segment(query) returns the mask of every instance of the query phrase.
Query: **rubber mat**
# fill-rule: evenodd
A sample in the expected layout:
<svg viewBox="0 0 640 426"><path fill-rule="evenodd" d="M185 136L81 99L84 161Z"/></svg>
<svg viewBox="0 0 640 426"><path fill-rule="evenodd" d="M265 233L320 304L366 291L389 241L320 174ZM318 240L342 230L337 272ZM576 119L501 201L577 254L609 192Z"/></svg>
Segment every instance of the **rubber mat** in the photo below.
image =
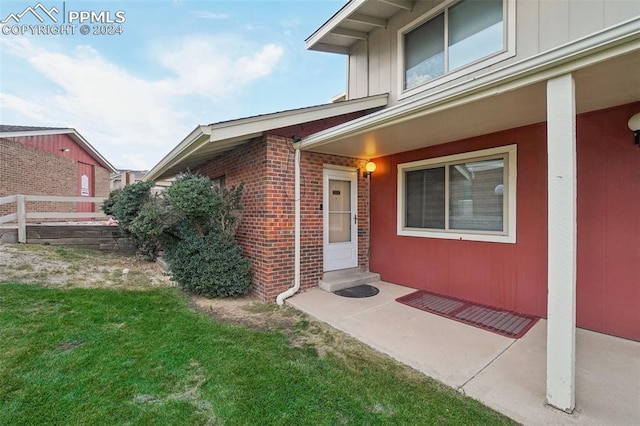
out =
<svg viewBox="0 0 640 426"><path fill-rule="evenodd" d="M421 290L414 292L396 299L400 303L428 312L484 329L511 338L520 338L536 323L539 318L534 316L508 311L455 298L448 297Z"/></svg>
<svg viewBox="0 0 640 426"><path fill-rule="evenodd" d="M356 298L362 298L374 296L379 293L379 289L375 287L370 285L364 284L340 290L334 291L334 294L345 297Z"/></svg>

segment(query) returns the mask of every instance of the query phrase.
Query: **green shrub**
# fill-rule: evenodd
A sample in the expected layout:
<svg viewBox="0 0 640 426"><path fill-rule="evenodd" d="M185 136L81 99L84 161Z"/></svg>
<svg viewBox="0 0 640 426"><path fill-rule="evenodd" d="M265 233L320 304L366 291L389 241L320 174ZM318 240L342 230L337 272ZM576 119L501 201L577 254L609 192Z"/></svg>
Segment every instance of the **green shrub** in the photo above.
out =
<svg viewBox="0 0 640 426"><path fill-rule="evenodd" d="M126 186L122 189L113 191L105 202L106 208L103 205L103 211L107 214L115 217L125 232L129 232L129 226L137 216L142 206L151 198L150 189L154 186L154 182L139 182Z"/></svg>
<svg viewBox="0 0 640 426"><path fill-rule="evenodd" d="M209 222L215 216L214 212L219 208L216 206L222 202L217 192L212 189L210 178L204 176L183 174L168 188L166 194L173 211L177 212L195 224L196 223L201 225Z"/></svg>
<svg viewBox="0 0 640 426"><path fill-rule="evenodd" d="M214 232L207 235L199 235L195 233L187 236L164 250L174 278L182 288L194 294L210 297L232 297L248 293L250 289L251 278L250 263L242 254L242 250L233 237L221 232Z"/></svg>
<svg viewBox="0 0 640 426"><path fill-rule="evenodd" d="M140 212L148 206L152 205L150 189L154 186L154 182L138 182L113 191L112 191L107 199L103 204L102 209L106 214L112 216L118 220L119 227L125 235L129 237L139 251L154 260L159 248L158 237L140 232L141 228L140 225L134 228L133 224L139 220Z"/></svg>
<svg viewBox="0 0 640 426"><path fill-rule="evenodd" d="M111 191L107 199L103 203L101 207L102 210L106 215L116 217L113 207L118 201L121 194L121 189L115 189L117 190Z"/></svg>
<svg viewBox="0 0 640 426"><path fill-rule="evenodd" d="M132 238L139 252L151 259L155 259L158 253L161 249L161 242L163 234L167 228L167 223L163 218L163 206L159 199L153 198L141 206L137 215L131 222L128 227L128 233Z"/></svg>
<svg viewBox="0 0 640 426"><path fill-rule="evenodd" d="M249 293L251 280L250 263L242 254L242 250L234 238L239 222L238 215L243 185L226 189L214 190L208 177L191 174L185 174L178 177L164 195L150 196L151 182L143 182L126 186L120 191L113 191L102 209L117 219L122 230L130 237L140 253L154 259L162 249L165 253L173 274L173 278L184 289L195 294L212 297L229 297Z"/></svg>

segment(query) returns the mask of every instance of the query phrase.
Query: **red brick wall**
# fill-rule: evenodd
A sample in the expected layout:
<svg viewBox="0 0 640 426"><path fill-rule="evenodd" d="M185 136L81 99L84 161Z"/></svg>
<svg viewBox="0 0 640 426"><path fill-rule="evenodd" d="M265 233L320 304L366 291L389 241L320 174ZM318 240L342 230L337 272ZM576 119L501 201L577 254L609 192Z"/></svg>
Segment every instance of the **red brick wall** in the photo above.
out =
<svg viewBox="0 0 640 426"><path fill-rule="evenodd" d="M19 194L30 195L78 196L77 169L77 162L51 153L47 153L13 140L2 138L0 142L0 197ZM28 202L27 207L27 212L77 212L75 203ZM95 196L107 196L109 192L109 171L99 166L95 166ZM0 206L0 216L16 212L16 207L13 203Z"/></svg>
<svg viewBox="0 0 640 426"><path fill-rule="evenodd" d="M243 145L217 159L206 164L196 171L202 174L214 178L225 176L225 186L230 187L244 183L244 188L242 200L242 220L237 236L246 256L250 258L252 263L253 279L253 291L264 300L264 287L269 275L268 266L263 254L266 250L265 245L265 217L268 213L264 204L266 189L265 177L266 171L264 160L266 156L266 146L262 139L258 138Z"/></svg>
<svg viewBox="0 0 640 426"><path fill-rule="evenodd" d="M277 295L293 285L294 273L294 152L289 139L280 136L271 135L249 142L200 168L199 172L213 178L225 175L225 185L232 186L244 182L242 221L237 237L247 256L251 259L254 274L253 291L262 301L274 301ZM323 242L322 223L322 182L323 164L330 164L354 167L362 167L364 163L360 160L303 152L301 162L301 289L316 286L323 273L322 246ZM368 268L368 180L359 176L359 262L361 267Z"/></svg>
<svg viewBox="0 0 640 426"><path fill-rule="evenodd" d="M301 268L301 288L306 289L317 285L323 274L323 212L320 208L323 202L323 164L358 168L358 259L359 267L368 270L369 264L369 178L363 178L361 173L367 161L350 158L334 156L309 152L301 152L301 249L302 253Z"/></svg>
<svg viewBox="0 0 640 426"><path fill-rule="evenodd" d="M95 178L94 182L95 188L95 197L108 197L110 192L110 171L106 169L96 165L94 169L95 173Z"/></svg>

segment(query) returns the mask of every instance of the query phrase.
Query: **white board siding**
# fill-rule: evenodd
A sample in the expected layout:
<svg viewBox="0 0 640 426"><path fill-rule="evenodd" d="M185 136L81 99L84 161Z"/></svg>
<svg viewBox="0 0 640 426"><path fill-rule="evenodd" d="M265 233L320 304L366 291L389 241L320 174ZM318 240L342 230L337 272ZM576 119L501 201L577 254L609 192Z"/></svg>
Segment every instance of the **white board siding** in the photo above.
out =
<svg viewBox="0 0 640 426"><path fill-rule="evenodd" d="M603 4L604 16L603 26L608 27L629 19L631 17L640 15L640 1L634 0L620 0L616 1L604 0L600 0Z"/></svg>
<svg viewBox="0 0 640 426"><path fill-rule="evenodd" d="M419 93L428 93L475 77L513 62L521 60L636 17L640 15L640 0L525 0L516 0L516 55L508 59L424 91ZM398 30L444 2L440 1L421 1L414 3L414 11L402 11L390 19L387 28L376 28L370 35L368 48L363 48L364 42L358 43L353 52L354 58L350 61L349 72L349 99L363 95L367 91L362 88L362 84L367 83L368 94L390 93L389 106L398 103L399 93L397 93L398 80L402 75L402 64L397 64Z"/></svg>
<svg viewBox="0 0 640 426"><path fill-rule="evenodd" d="M571 2L569 5L569 39L574 40L598 31L604 28L604 1L589 1Z"/></svg>
<svg viewBox="0 0 640 426"><path fill-rule="evenodd" d="M367 41L361 41L353 48L349 56L349 70L348 93L348 99L355 99L368 96L368 68Z"/></svg>

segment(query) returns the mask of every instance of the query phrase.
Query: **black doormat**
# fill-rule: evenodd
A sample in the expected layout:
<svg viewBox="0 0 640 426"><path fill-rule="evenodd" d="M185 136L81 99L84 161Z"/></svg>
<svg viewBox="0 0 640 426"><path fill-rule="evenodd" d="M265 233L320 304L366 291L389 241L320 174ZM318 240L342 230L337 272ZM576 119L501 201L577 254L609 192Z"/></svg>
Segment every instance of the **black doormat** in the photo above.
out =
<svg viewBox="0 0 640 426"><path fill-rule="evenodd" d="M370 285L365 284L340 290L335 291L334 294L344 297L357 298L364 298L374 296L379 293L379 289L375 287Z"/></svg>
<svg viewBox="0 0 640 426"><path fill-rule="evenodd" d="M440 295L420 290L398 298L396 301L415 308L484 329L511 338L520 338L536 323L539 318L534 316L508 311L455 298Z"/></svg>

